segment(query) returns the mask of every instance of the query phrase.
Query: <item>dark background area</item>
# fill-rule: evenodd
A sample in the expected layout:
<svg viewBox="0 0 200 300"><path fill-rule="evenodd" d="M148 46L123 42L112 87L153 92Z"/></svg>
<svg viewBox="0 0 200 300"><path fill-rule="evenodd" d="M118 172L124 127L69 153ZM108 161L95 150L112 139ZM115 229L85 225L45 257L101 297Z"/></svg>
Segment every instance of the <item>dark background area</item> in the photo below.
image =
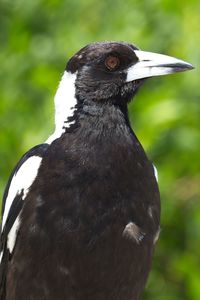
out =
<svg viewBox="0 0 200 300"><path fill-rule="evenodd" d="M23 153L31 147L44 141L53 132L54 114L53 97L66 63L70 56L86 44L94 41L111 40L133 42L143 50L163 53L188 61L197 68L193 71L164 77L149 79L129 107L130 114L133 128L149 156L158 169L162 204L162 229L160 238L155 251L153 267L143 298L147 300L200 300L200 294L200 105L200 74L199 70L200 50L200 0L184 0L180 1L170 0L135 0L119 1L103 0L99 1L91 0L80 1L74 0L14 0L1 0L0 5L0 88L1 92L0 107L0 190L1 196L11 170Z"/></svg>

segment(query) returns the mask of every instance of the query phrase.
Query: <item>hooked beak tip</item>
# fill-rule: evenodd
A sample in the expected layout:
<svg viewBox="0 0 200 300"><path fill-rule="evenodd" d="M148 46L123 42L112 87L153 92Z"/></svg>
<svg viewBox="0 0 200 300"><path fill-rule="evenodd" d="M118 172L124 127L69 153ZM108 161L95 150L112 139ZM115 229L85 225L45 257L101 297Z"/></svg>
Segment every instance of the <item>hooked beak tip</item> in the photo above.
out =
<svg viewBox="0 0 200 300"><path fill-rule="evenodd" d="M164 65L160 65L160 67L167 67L173 69L174 72L178 72L190 70L194 69L194 66L192 64L182 61L184 62L180 62Z"/></svg>
<svg viewBox="0 0 200 300"><path fill-rule="evenodd" d="M138 61L132 66L128 69L127 76L127 81L131 81L133 80L151 77L163 75L166 75L178 72L181 72L194 69L193 65L189 63L179 59L172 57L160 54L148 52L140 51L142 50L135 50L135 53L138 59Z"/></svg>
<svg viewBox="0 0 200 300"><path fill-rule="evenodd" d="M194 69L193 65L190 64L186 62L182 61L180 61L180 62L168 64L162 65L162 64L157 66L157 67L162 69L164 70L163 75L171 74L181 72L189 71L193 69Z"/></svg>

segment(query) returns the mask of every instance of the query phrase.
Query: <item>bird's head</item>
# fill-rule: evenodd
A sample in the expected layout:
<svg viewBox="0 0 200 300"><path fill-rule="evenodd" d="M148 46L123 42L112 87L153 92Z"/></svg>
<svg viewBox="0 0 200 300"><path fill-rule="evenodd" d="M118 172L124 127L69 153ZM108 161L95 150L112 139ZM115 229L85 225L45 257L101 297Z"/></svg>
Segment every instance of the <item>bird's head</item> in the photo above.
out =
<svg viewBox="0 0 200 300"><path fill-rule="evenodd" d="M78 114L84 111L91 114L98 114L105 106L109 105L117 107L126 114L127 110L127 104L135 94L146 78L155 76L164 75L176 72L188 70L193 68L191 64L185 62L165 55L142 51L130 44L122 42L100 42L91 44L83 48L70 59L68 63L55 96L55 104L56 112L55 116L56 130L58 135L68 127L76 123Z"/></svg>
<svg viewBox="0 0 200 300"><path fill-rule="evenodd" d="M75 83L76 89L76 97L82 100L101 102L105 102L105 101L117 104L127 103L134 95L146 78L155 76L164 75L185 70L192 69L192 65L181 60L164 55L142 51L130 44L122 42L102 42L91 44L83 48L70 59L66 67L66 71L76 75L76 79Z"/></svg>

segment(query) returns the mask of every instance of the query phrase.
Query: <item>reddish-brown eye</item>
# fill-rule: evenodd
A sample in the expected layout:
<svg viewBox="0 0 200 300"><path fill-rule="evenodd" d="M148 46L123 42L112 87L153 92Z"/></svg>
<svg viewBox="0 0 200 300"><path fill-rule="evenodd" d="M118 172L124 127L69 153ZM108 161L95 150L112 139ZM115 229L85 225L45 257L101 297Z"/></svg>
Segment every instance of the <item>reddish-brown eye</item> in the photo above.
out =
<svg viewBox="0 0 200 300"><path fill-rule="evenodd" d="M107 57L105 61L105 64L108 69L112 71L112 70L116 70L119 66L120 65L120 61L118 57L116 56L111 56L111 55Z"/></svg>

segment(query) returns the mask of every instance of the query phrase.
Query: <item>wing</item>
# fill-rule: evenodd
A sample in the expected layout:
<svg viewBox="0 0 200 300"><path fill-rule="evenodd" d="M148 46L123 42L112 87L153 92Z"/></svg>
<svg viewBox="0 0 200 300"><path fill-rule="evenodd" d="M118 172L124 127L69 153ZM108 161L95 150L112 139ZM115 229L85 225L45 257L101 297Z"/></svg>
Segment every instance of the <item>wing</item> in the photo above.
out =
<svg viewBox="0 0 200 300"><path fill-rule="evenodd" d="M14 248L15 244L20 223L20 215L23 207L24 201L29 190L36 177L43 157L46 151L49 146L48 144L42 144L36 146L27 152L21 159L16 166L11 175L8 182L4 193L2 207L2 220L1 227L0 250L0 299L4 299L7 270L8 263L11 258Z"/></svg>

